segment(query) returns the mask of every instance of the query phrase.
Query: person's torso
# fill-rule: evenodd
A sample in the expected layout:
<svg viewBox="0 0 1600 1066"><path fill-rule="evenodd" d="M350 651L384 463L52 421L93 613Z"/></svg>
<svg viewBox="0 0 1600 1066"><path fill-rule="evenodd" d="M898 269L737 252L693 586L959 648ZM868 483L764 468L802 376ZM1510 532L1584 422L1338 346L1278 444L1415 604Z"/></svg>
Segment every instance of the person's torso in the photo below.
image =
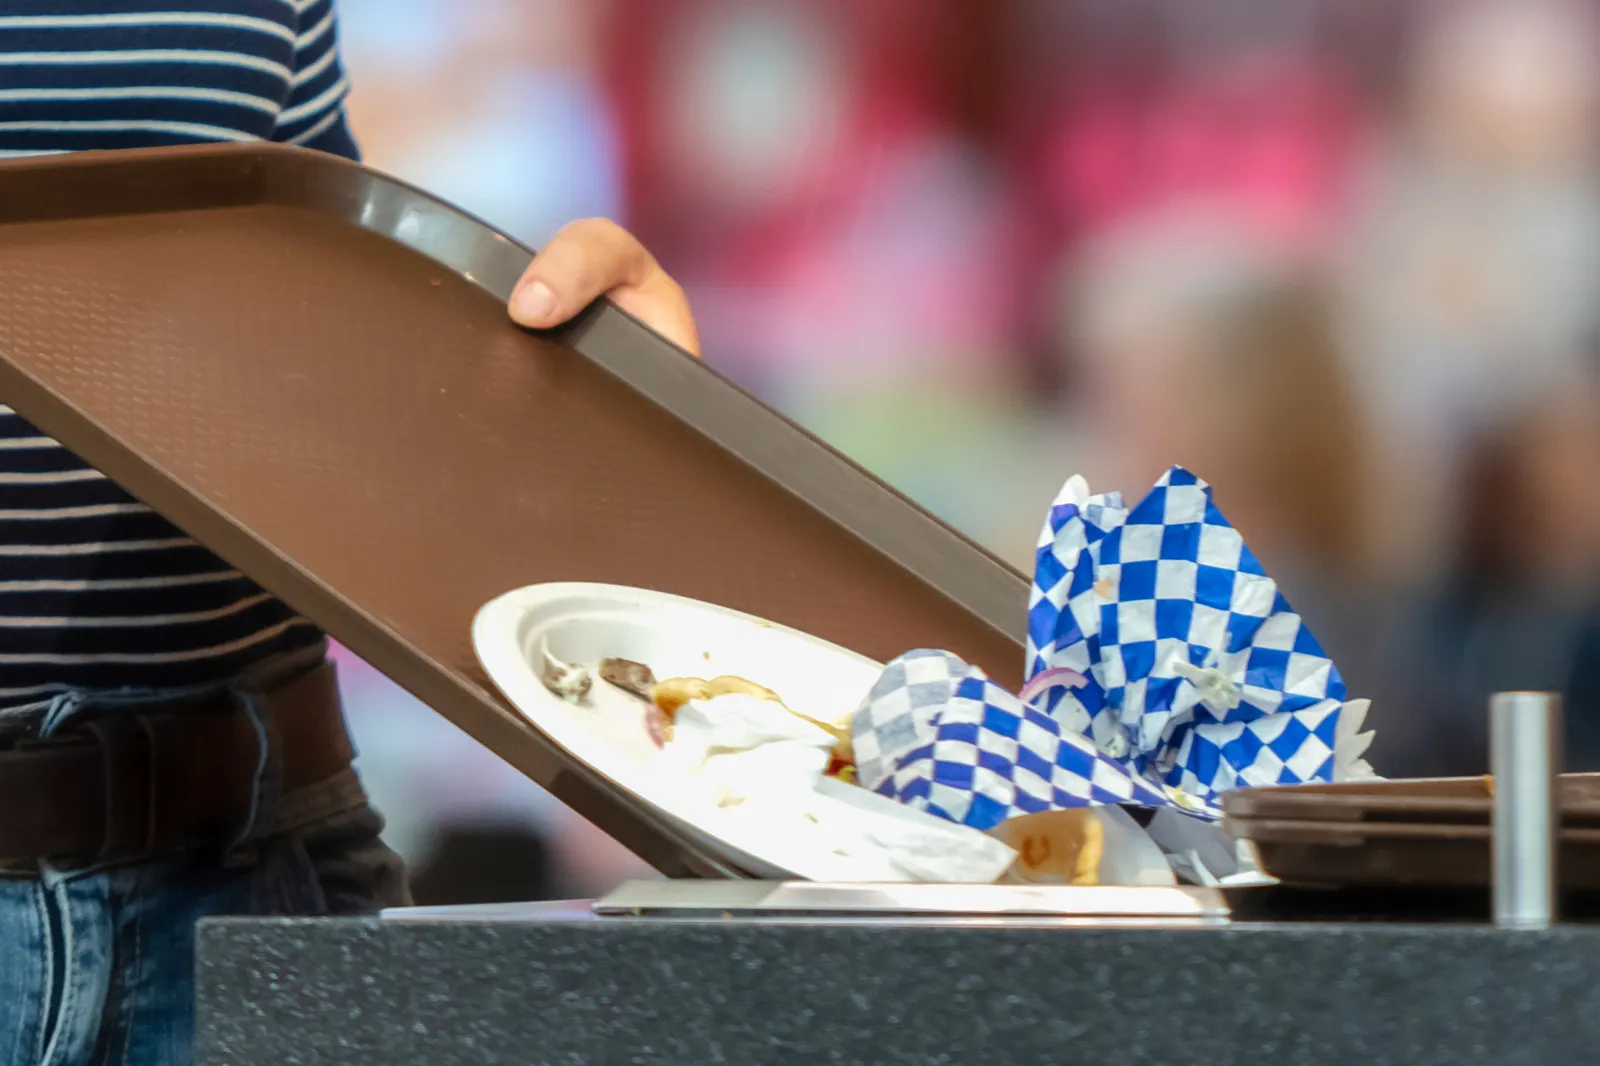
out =
<svg viewBox="0 0 1600 1066"><path fill-rule="evenodd" d="M0 708L32 703L72 688L112 689L181 686L226 679L265 657L323 639L314 627L0 403ZM225 141L277 140L354 155L340 104L347 89L337 53L332 0L168 0L162 3L97 0L47 4L0 0L0 157Z"/></svg>

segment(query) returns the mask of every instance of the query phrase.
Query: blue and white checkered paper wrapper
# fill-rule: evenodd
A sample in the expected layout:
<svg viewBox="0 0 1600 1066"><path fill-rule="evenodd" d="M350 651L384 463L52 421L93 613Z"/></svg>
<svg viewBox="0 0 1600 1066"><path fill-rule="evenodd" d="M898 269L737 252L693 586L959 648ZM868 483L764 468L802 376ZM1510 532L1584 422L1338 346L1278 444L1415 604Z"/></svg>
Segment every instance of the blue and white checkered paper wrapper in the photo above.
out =
<svg viewBox="0 0 1600 1066"><path fill-rule="evenodd" d="M1174 807L1203 818L1217 818L1219 794L1233 788L1336 780L1371 775L1361 757L1372 736L1359 733L1367 701L1349 702L1337 669L1212 501L1210 486L1175 466L1134 509L1127 509L1118 493L1090 496L1081 477L1070 480L1052 507L1041 536L1029 606L1028 677L1062 666L1083 674L1085 686L1049 689L1028 704L947 651L916 650L890 663L852 721L858 780L867 788L957 822L986 830L1015 815L1102 804Z"/></svg>

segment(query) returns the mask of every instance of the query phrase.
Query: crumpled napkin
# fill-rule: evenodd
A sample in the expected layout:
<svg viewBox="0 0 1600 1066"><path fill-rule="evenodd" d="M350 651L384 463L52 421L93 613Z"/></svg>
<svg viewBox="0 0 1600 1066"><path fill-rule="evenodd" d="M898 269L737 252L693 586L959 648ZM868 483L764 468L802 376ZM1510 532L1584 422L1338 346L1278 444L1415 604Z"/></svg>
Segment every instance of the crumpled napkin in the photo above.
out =
<svg viewBox="0 0 1600 1066"><path fill-rule="evenodd" d="M1082 478L1071 478L1051 508L1041 537L1030 601L1026 700L994 684L977 668L944 651L916 650L890 663L852 721L859 782L874 791L965 825L988 829L1013 815L1063 807L1118 803L1175 808L1203 818L1217 819L1219 794L1232 788L1371 777L1361 757L1372 737L1359 731L1368 703L1349 701L1337 669L1214 503L1209 485L1176 466L1131 510L1117 493L1091 496Z"/></svg>
<svg viewBox="0 0 1600 1066"><path fill-rule="evenodd" d="M712 700L687 702L676 714L672 740L663 749L663 760L702 783L708 795L721 808L776 793L810 790L827 768L835 738L822 728L803 719L774 702L745 695L725 695Z"/></svg>
<svg viewBox="0 0 1600 1066"><path fill-rule="evenodd" d="M659 770L695 812L695 821L799 876L818 881L991 883L1013 864L1015 852L1003 842L825 776L835 736L773 702L742 694L686 703L676 714L672 740L665 745ZM684 796L685 779L696 795Z"/></svg>

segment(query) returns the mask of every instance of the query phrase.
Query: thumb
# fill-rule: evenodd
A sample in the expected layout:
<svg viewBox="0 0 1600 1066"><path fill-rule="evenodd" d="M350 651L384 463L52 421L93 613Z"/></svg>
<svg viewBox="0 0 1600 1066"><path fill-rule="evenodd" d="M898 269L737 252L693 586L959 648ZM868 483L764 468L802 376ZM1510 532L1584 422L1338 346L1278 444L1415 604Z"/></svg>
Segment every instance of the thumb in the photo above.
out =
<svg viewBox="0 0 1600 1066"><path fill-rule="evenodd" d="M532 328L551 328L568 321L596 298L609 294L618 306L693 354L699 355L698 336L684 292L633 236L617 224L602 218L572 223L556 234L528 267L511 298L509 310L514 321Z"/></svg>

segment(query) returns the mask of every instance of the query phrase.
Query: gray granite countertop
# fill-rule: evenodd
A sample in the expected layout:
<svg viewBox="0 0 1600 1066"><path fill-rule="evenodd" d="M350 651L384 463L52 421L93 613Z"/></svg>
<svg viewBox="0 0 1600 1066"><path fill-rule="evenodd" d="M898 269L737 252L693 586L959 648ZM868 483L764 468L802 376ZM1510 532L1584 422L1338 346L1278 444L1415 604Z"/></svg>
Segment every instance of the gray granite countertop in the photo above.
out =
<svg viewBox="0 0 1600 1066"><path fill-rule="evenodd" d="M204 1063L409 1064L639 1064L675 1066L839 1063L853 1066L1065 1064L1359 1064L1363 1066L1511 1066L1592 1061L1600 1044L1600 928L1567 926L1537 933L1500 931L1488 926L1242 925L1202 928L1013 928L741 921L431 921L222 919L201 924L199 948L199 1039Z"/></svg>

